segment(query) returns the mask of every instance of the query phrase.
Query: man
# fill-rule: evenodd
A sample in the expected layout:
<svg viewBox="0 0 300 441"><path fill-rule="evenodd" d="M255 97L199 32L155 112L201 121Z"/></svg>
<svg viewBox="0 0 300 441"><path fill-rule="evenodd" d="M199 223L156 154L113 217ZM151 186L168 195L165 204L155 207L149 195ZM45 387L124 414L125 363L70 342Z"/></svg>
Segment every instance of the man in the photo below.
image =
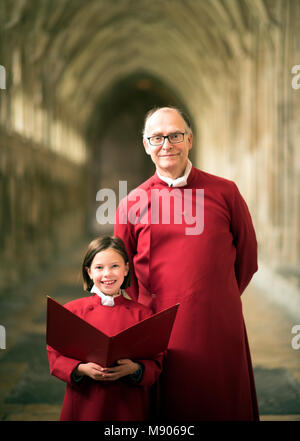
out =
<svg viewBox="0 0 300 441"><path fill-rule="evenodd" d="M132 285L128 292L134 299L153 308L157 312L176 303L180 304L172 332L164 368L160 382L160 417L171 420L258 420L257 402L250 355L244 323L240 296L250 281L257 268L257 243L249 211L234 182L197 170L189 161L188 154L192 146L193 136L189 121L180 111L174 108L165 107L151 110L146 117L143 142L146 151L156 166L156 173L121 201L116 214L115 235L123 238L134 265Z"/></svg>

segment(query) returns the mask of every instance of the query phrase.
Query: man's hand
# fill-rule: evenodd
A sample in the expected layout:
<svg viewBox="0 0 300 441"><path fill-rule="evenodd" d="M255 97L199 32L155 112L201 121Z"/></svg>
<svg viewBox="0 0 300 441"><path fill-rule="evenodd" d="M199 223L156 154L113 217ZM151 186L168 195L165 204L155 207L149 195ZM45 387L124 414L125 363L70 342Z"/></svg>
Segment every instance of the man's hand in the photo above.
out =
<svg viewBox="0 0 300 441"><path fill-rule="evenodd" d="M79 364L75 372L77 375L81 376L85 375L88 376L94 380L101 381L114 381L119 379L122 377L135 373L139 368L139 364L136 363L129 359L117 360L118 366L113 367L105 368L97 364L92 362Z"/></svg>

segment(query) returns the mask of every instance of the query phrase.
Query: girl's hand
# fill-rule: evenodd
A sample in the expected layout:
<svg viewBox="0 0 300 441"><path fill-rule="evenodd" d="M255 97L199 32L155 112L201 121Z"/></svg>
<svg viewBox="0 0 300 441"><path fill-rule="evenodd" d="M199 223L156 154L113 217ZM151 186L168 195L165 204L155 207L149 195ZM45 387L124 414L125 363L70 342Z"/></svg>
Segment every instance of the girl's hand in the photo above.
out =
<svg viewBox="0 0 300 441"><path fill-rule="evenodd" d="M87 363L82 363L78 365L76 370L75 373L80 376L86 375L94 380L103 380L104 378L103 374L105 368L95 363L91 362Z"/></svg>
<svg viewBox="0 0 300 441"><path fill-rule="evenodd" d="M114 381L128 375L134 374L139 368L140 367L138 363L136 363L129 359L122 359L117 361L118 366L107 368L103 368L103 377L101 378L105 381Z"/></svg>

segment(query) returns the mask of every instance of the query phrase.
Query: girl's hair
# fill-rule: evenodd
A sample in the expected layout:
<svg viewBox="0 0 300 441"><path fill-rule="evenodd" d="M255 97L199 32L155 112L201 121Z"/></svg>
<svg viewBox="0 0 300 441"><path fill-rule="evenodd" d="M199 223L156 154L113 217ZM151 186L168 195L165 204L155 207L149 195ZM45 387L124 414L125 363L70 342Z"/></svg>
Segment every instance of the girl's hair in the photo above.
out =
<svg viewBox="0 0 300 441"><path fill-rule="evenodd" d="M83 286L85 291L90 291L93 285L93 282L90 278L86 269L86 267L90 268L92 262L96 254L109 248L111 248L118 252L122 257L125 263L129 263L129 270L127 276L125 276L124 281L120 288L124 289L130 286L131 278L131 268L129 258L123 241L119 237L113 236L105 236L103 237L99 237L90 242L86 250L82 265Z"/></svg>

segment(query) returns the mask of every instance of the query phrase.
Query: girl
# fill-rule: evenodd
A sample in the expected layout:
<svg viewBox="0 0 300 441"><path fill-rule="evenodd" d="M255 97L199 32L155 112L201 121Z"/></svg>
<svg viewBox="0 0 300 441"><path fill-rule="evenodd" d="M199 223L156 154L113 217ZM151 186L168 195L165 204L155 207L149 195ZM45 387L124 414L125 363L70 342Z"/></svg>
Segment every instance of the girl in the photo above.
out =
<svg viewBox="0 0 300 441"><path fill-rule="evenodd" d="M135 421L149 420L151 407L150 398L150 388L157 379L161 371L162 363L162 354L158 354L155 358L146 360L134 360L126 359L118 360L116 366L105 368L95 363L84 363L79 360L66 357L47 345L50 373L67 383L66 391L60 418L62 420ZM129 259L123 242L120 238L107 236L102 238L97 238L89 244L82 265L82 272L85 290L89 291L93 294L67 303L65 307L108 335L113 335L130 326L152 315L152 311L143 305L131 300L123 289L130 285L130 270Z"/></svg>

